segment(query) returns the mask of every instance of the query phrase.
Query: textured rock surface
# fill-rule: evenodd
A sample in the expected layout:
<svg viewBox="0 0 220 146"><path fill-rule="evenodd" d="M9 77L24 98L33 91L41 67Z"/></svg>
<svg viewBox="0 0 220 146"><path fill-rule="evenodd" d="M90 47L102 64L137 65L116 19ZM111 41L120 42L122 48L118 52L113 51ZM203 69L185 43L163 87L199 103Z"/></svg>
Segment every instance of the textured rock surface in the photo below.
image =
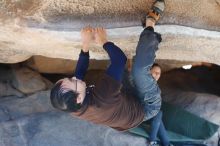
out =
<svg viewBox="0 0 220 146"><path fill-rule="evenodd" d="M122 0L119 2L108 0L104 2L99 0L87 0L83 1L73 0L52 0L48 1L44 0L35 1L31 0L21 0L17 1L7 0L0 0L0 11L0 62L5 63L12 63L24 61L34 55L40 55L55 58L61 58L77 60L79 51L81 47L80 44L79 29L88 24L95 26L99 25L107 27L109 32L110 40L114 41L118 45L125 51L129 58L134 54L135 49L139 35L142 29L138 27L131 28L126 26L136 26L140 25L140 19L149 9L152 4L153 0L142 0L132 1ZM161 45L161 49L158 53L158 58L162 59L186 61L202 61L219 64L220 32L220 9L219 0L195 0L191 1L177 0L166 0L167 6L164 16L161 20L159 24L172 24L188 26L201 29L195 30L187 27L169 26L169 25L158 27L158 31L163 34L164 41ZM91 57L97 59L107 59L107 56L102 49L92 46ZM120 26L123 29L113 29ZM210 31L199 30L205 29Z"/></svg>
<svg viewBox="0 0 220 146"><path fill-rule="evenodd" d="M45 79L38 73L31 70L27 68L23 67L24 68L13 68L12 71L13 72L12 79L12 86L18 90L25 94L28 94L43 90L45 90L47 87L47 83Z"/></svg>
<svg viewBox="0 0 220 146"><path fill-rule="evenodd" d="M0 64L0 97L14 96L19 97L24 97L27 95L25 94L30 94L34 93L38 91L49 89L52 85L52 84L50 81L43 77L37 72L30 69L26 67L22 67L18 65L6 65Z"/></svg>
<svg viewBox="0 0 220 146"><path fill-rule="evenodd" d="M44 57L42 56L34 56L25 62L25 66L26 65L31 68L41 73L55 73L57 74L62 73L73 74L73 72L76 66L77 62L77 61L70 60L64 59L60 59L56 58L56 59ZM109 64L109 60L90 60L89 65L89 69L106 69Z"/></svg>
<svg viewBox="0 0 220 146"><path fill-rule="evenodd" d="M17 1L7 0L0 0L1 5L0 8L1 20L6 24L11 21L16 23L28 26L40 27L44 27L52 29L78 29L89 22L90 23L95 25L98 24L106 25L111 28L120 27L139 25L140 23L140 18L145 15L151 6L154 0L123 0L119 1L109 0L104 1L98 0L86 0L82 1L78 0L41 0L37 1L31 0L21 0ZM166 0L166 8L164 16L160 23L170 24L174 24L190 26L198 28L204 28L210 30L220 30L220 9L219 0L191 0L187 1L181 0Z"/></svg>
<svg viewBox="0 0 220 146"><path fill-rule="evenodd" d="M62 31L58 32L54 31L25 28L15 30L9 27L10 28L0 30L3 33L0 36L1 43L0 44L0 62L8 63L12 63L19 62L25 60L29 58L33 55L40 55L55 58L62 58L76 60L78 59L78 55L81 48L80 41L80 36L79 32L70 32ZM183 61L192 61L196 62L200 61L213 63L220 64L220 60L218 59L220 54L220 32L212 32L204 30L194 29L189 28L180 26L159 26L155 28L159 32L163 34L163 43L161 43L157 56L158 59L176 60ZM142 29L141 27L133 27L129 28L124 28L112 29L108 31L109 35L109 39L114 42L125 51L126 55L131 59L134 54L138 39L138 35L141 33ZM91 51L90 55L92 59L107 59L108 57L102 48L95 45L91 47Z"/></svg>
<svg viewBox="0 0 220 146"><path fill-rule="evenodd" d="M20 97L24 96L22 95L24 94L20 92L12 87L10 83L9 85L9 82L0 82L0 97L5 97L14 95Z"/></svg>
<svg viewBox="0 0 220 146"><path fill-rule="evenodd" d="M0 98L9 96L13 96L22 97L23 95L23 93L22 93L16 89L14 88L13 87L11 83L12 79L12 72L11 67L4 65L0 64Z"/></svg>

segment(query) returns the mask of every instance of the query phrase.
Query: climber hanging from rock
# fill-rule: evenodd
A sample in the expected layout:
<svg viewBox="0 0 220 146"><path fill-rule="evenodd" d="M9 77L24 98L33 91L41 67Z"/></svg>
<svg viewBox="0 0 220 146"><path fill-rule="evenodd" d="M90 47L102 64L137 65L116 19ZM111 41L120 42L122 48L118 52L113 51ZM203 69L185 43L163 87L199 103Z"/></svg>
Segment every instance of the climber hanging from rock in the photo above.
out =
<svg viewBox="0 0 220 146"><path fill-rule="evenodd" d="M71 78L65 78L58 81L52 89L50 97L51 98L51 102L54 107L63 111L71 112L75 116L81 119L108 126L121 131L127 130L135 127L142 123L142 122L156 117L156 121L160 121L158 126L153 125L154 130L152 130L149 145L156 145L156 138L158 131L161 141L164 146L170 145L167 135L161 120L162 115L160 111L161 105L161 94L157 83L150 73L151 66L153 65L155 57L155 53L158 48L158 44L161 42L161 38L160 34L154 32L154 28L155 24L159 19L163 12L165 4L163 0L157 0L152 9L148 14L146 18L146 25L144 30L141 34L138 44L132 70L132 78L133 84L138 92L138 96L129 96L121 91L122 85L122 79L126 64L127 58L121 49L112 42L108 41L106 31L104 28L97 28L87 27L81 30L82 44L82 49L79 55L79 59L75 71L75 76ZM94 87L89 86L83 81L89 65L89 47L93 40L106 51L110 59L111 63L101 78L97 82Z"/></svg>

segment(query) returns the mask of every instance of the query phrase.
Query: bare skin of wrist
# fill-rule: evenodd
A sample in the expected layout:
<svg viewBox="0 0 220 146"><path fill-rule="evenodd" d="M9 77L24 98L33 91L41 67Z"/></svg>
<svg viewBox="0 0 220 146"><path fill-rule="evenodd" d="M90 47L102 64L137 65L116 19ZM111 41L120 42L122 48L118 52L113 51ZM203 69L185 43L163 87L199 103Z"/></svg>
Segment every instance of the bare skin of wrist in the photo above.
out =
<svg viewBox="0 0 220 146"><path fill-rule="evenodd" d="M89 52L89 50L88 45L82 45L82 51L85 52Z"/></svg>

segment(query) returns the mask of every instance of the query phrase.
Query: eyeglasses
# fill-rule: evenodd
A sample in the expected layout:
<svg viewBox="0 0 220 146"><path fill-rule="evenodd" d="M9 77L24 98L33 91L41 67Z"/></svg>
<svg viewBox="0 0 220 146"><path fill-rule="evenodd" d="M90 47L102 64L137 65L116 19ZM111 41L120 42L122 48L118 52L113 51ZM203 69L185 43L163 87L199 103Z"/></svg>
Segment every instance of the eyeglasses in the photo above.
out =
<svg viewBox="0 0 220 146"><path fill-rule="evenodd" d="M75 84L76 88L75 91L77 91L77 80L75 80Z"/></svg>
<svg viewBox="0 0 220 146"><path fill-rule="evenodd" d="M75 83L75 90L77 93L77 88L78 90L77 85L78 80L74 78L69 78L70 81L73 81L74 79Z"/></svg>

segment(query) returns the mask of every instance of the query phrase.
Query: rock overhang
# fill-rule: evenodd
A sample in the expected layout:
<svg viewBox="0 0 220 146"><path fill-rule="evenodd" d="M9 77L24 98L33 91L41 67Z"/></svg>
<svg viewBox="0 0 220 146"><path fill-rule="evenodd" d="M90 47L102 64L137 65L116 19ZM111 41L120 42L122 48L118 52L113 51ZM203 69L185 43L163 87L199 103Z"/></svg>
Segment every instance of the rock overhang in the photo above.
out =
<svg viewBox="0 0 220 146"><path fill-rule="evenodd" d="M17 1L2 0L0 8L0 55L0 63L16 63L26 60L32 56L39 55L47 57L69 59L74 60L78 60L78 54L81 48L80 39L80 29L89 24L95 27L102 26L108 28L109 39L113 41L123 49L129 59L134 55L136 46L138 41L138 37L142 30L140 19L144 16L151 6L154 0L121 1L116 3L113 1L87 0L83 1L69 0L56 0L44 1L46 0L34 1L21 0ZM219 57L220 40L219 36L220 24L220 6L218 0L196 0L192 1L176 0L166 0L166 7L164 15L159 22L160 25L156 27L156 31L162 34L163 41L157 54L157 59L161 59L185 61L206 62L220 64ZM108 58L107 54L97 46L95 45L91 47L91 58L100 60Z"/></svg>
<svg viewBox="0 0 220 146"><path fill-rule="evenodd" d="M32 56L39 55L47 57L77 60L81 48L80 37L80 31L59 31L35 28L4 27L4 29L0 29L3 35L0 35L1 53L1 57L0 61L3 63L14 63L24 61ZM218 59L220 54L220 32L214 31L210 31L206 30L174 25L158 25L154 30L162 34L163 40L159 47L160 48L157 54L157 59L175 60L184 61L207 62L211 63L220 64L220 60ZM126 27L120 28L107 29L107 33L109 34L109 40L117 44L124 51L128 58L132 58L135 53L135 49L137 44L139 35L143 29L142 27ZM91 59L104 60L109 58L102 48L94 44L90 47L90 53Z"/></svg>

